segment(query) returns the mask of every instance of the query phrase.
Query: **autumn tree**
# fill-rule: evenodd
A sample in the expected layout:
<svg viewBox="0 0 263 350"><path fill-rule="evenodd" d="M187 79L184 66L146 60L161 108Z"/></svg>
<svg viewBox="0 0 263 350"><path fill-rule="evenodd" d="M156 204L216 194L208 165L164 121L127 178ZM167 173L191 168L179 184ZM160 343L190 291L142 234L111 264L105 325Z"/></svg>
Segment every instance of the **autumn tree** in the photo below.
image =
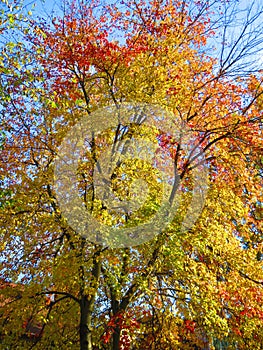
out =
<svg viewBox="0 0 263 350"><path fill-rule="evenodd" d="M1 156L1 177L5 204L0 206L1 228L1 341L4 349L105 349L186 349L219 348L220 341L228 349L261 349L263 336L262 269L262 218L259 214L262 207L262 71L251 63L262 42L262 10L254 3L244 12L238 8L237 1L125 1L112 4L96 2L66 2L58 16L38 20L28 17L22 27L15 29L23 40L9 42L1 51L1 124L4 134ZM237 29L230 32L236 14L242 14ZM6 16L13 22L22 18ZM116 162L108 162L118 154Z"/></svg>

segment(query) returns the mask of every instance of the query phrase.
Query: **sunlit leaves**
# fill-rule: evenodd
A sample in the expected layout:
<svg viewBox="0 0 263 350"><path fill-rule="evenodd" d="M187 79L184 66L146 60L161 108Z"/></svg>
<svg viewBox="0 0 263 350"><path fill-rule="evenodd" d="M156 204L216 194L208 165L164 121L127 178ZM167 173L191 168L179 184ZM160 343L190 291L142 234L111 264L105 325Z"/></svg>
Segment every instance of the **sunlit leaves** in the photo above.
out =
<svg viewBox="0 0 263 350"><path fill-rule="evenodd" d="M89 331L89 346L111 349L113 345L128 349L186 349L216 347L220 342L230 349L236 344L240 349L259 348L262 335L262 102L261 73L234 78L225 71L218 71L218 60L206 51L209 36L213 35L210 26L214 14L210 15L206 2L156 1L148 3L128 1L122 4L100 6L95 2L79 8L74 3L67 7L63 19L58 16L51 21L31 21L18 42L9 40L1 50L0 62L1 78L1 178L0 200L2 280L4 325L3 330L5 345L27 349L35 341L35 348L79 348L81 325ZM175 217L161 235L137 247L113 250L90 243L88 227L85 240L72 229L62 214L54 191L53 168L59 146L67 133L81 118L102 107L136 101L161 106L192 131L191 147L203 149L209 176L208 192L202 213L193 226L183 230L181 226L193 197L193 172L200 159L193 150L190 156L181 147L181 140L159 127L147 127L133 123L106 130L87 142L78 165L78 191L86 211L108 227L134 227L151 219L160 208L164 193L161 173L145 158L127 157L116 165L110 179L111 196L126 204L135 201L134 210L129 207L110 208L94 189L94 172L106 148L140 138L157 146L156 158L161 157L164 165L170 159L174 167L170 181L176 181L175 172L181 177L181 198ZM1 31L12 30L19 19L12 11L2 14ZM33 324L42 329L41 337L28 338L28 328ZM79 323L84 312L86 319Z"/></svg>

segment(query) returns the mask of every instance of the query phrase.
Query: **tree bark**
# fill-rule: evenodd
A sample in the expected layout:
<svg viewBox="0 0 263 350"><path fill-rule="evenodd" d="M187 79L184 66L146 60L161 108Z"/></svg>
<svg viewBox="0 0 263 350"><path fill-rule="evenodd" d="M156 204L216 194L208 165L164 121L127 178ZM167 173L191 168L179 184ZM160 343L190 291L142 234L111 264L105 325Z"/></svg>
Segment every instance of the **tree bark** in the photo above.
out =
<svg viewBox="0 0 263 350"><path fill-rule="evenodd" d="M100 256L101 250L94 253L93 260L92 277L91 281L85 281L85 275L83 266L80 267L81 283L81 287L80 292L81 296L80 303L80 323L79 328L80 346L80 350L93 350L92 337L92 316L94 308L95 300L97 294L97 290L99 285L99 280L101 272L101 261ZM85 293L85 283L89 283L90 287L90 294Z"/></svg>
<svg viewBox="0 0 263 350"><path fill-rule="evenodd" d="M84 295L81 297L80 304L80 325L79 329L80 343L80 350L92 350L91 333L90 335L91 330L88 327L88 302L87 297L88 296Z"/></svg>
<svg viewBox="0 0 263 350"><path fill-rule="evenodd" d="M112 350L119 350L120 346L120 327L117 326L114 330L113 337L113 345Z"/></svg>

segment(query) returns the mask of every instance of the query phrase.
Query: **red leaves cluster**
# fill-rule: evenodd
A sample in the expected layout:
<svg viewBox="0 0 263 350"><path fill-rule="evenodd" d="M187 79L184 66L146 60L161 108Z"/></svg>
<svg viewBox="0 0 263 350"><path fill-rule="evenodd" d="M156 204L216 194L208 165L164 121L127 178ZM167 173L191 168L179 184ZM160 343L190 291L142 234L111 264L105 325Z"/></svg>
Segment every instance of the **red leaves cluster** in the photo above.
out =
<svg viewBox="0 0 263 350"><path fill-rule="evenodd" d="M184 327L187 333L194 333L196 326L196 322L192 320L187 319L185 320L184 321Z"/></svg>
<svg viewBox="0 0 263 350"><path fill-rule="evenodd" d="M184 36L190 35L192 40L200 35L194 35L203 31L206 25L199 21L197 27L188 16L179 17L185 12L184 5L179 1L173 3L167 2L161 5L159 1L153 2L148 6L142 2L125 1L126 10L122 11L116 6L105 6L102 10L98 10L98 5L97 1L91 1L88 6L81 5L81 9L73 2L70 11L61 19L54 19L49 27L46 23L34 27L36 32L30 35L30 40L35 43L36 48L45 47L45 55L40 54L39 59L46 68L46 74L49 81L53 80L54 90L60 94L67 93L86 79L94 75L94 70L97 74L106 72L121 64L127 67L133 58L141 53L149 52L153 55L159 51L167 49L161 45L153 45L148 41L153 39L157 42L174 31L180 32L188 22L189 27ZM69 96L76 100L81 96ZM204 41L206 37L202 35L200 40ZM174 88L171 87L171 93L175 93ZM115 40L112 38L120 38Z"/></svg>
<svg viewBox="0 0 263 350"><path fill-rule="evenodd" d="M220 291L220 296L222 299L223 304L227 306L227 308L231 313L231 310L236 310L231 316L229 319L229 325L232 330L232 332L238 336L243 336L243 327L245 327L249 319L254 319L263 320L263 316L262 303L263 297L262 293L258 288L254 287L247 288L247 295L242 294L239 290L234 291L230 291L224 290Z"/></svg>
<svg viewBox="0 0 263 350"><path fill-rule="evenodd" d="M101 338L102 340L105 344L109 343L110 340L112 336L116 330L117 328L120 332L121 330L120 343L120 349L123 350L129 350L130 348L131 342L131 338L130 334L136 329L140 329L140 324L135 320L137 319L132 318L132 315L128 312L125 314L120 312L113 316L111 318L107 325L106 330L105 332Z"/></svg>
<svg viewBox="0 0 263 350"><path fill-rule="evenodd" d="M169 158L170 156L173 160L176 154L176 148L178 144L179 143L175 140L173 138L171 135L163 134L159 135L158 136L158 141L161 148L162 149L157 149L157 153L162 152L163 155L163 151L167 151L169 156Z"/></svg>

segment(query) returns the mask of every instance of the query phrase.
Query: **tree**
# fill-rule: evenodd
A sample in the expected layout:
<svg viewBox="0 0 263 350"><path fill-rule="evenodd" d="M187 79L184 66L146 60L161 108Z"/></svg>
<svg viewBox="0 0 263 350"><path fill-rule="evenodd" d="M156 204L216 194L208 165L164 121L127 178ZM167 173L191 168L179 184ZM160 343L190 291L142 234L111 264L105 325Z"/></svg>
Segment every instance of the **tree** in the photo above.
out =
<svg viewBox="0 0 263 350"><path fill-rule="evenodd" d="M247 61L261 41L247 35L258 20L251 8L238 41L228 48L226 42L226 32L235 8L235 2L154 1L149 3L130 1L113 5L83 2L66 4L64 13L48 22L28 19L29 26L22 28L25 41L12 44L1 50L10 73L3 72L1 81L7 92L2 103L1 124L7 131L1 156L4 183L13 199L0 209L1 225L2 294L3 316L1 336L3 348L53 348L90 350L95 349L190 349L213 348L221 340L230 349L260 349L262 345L262 226L254 210L262 205L261 189L262 119L261 115L262 75L259 70L248 71ZM54 183L54 174L60 174L57 161L61 155L76 166L77 192L85 210L98 224L80 233L78 229L81 224L64 215L61 198L71 198L70 183L67 192L60 177ZM67 150L79 150L68 136L71 130L78 131L78 126L93 120L88 137L84 137L78 162L68 158ZM213 39L222 28L224 37L220 59L208 51ZM111 149L110 156L118 149L121 154L108 178L107 171L99 168L107 163L105 149ZM158 215L165 197L169 197L167 216L179 199L178 205L167 225L163 217ZM106 226L113 230L126 229L128 244L100 229ZM30 341L26 335L33 323L41 330ZM147 232L135 230L153 218L157 218ZM112 193L101 191L99 185L110 181ZM144 199L139 192L146 182L148 189ZM200 199L206 195L204 206L195 202L195 196ZM146 239L140 243L137 233L146 233ZM128 156L132 142L137 146ZM143 120L151 115L151 125ZM69 212L76 214L76 208L72 205ZM130 201L138 202L133 210ZM96 119L105 124L96 126ZM117 210L111 202L120 204ZM244 47L237 46L246 39ZM113 118L120 122L113 126ZM202 186L197 188L197 178ZM11 289L10 282L17 282ZM100 117L107 114L107 120ZM158 234L151 234L157 228Z"/></svg>

